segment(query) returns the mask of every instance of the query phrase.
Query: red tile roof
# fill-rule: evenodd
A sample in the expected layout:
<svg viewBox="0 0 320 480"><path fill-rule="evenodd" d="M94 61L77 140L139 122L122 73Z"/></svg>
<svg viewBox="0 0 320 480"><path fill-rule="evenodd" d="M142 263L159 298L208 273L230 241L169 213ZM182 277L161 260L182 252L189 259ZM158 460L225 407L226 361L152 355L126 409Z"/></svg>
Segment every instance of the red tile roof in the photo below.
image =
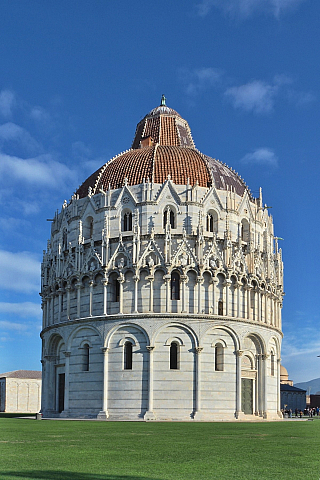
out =
<svg viewBox="0 0 320 480"><path fill-rule="evenodd" d="M0 373L0 378L11 378L30 379L41 379L42 377L42 372L40 371L26 370L17 370L13 371L4 373Z"/></svg>
<svg viewBox="0 0 320 480"><path fill-rule="evenodd" d="M139 185L148 179L155 183L163 183L170 176L172 181L176 184L185 185L189 182L192 186L197 183L203 187L208 187L213 184L217 189L232 190L242 196L245 190L249 191L244 182L237 173L219 161L204 155L196 150L188 123L175 111L164 105L154 109L139 122L132 145L132 149L117 156L100 168L87 179L76 192L80 198L85 197L90 187L93 194L98 193L100 189L107 190L110 184L111 189L121 188L124 184L126 178L129 185ZM143 142L148 136L150 141Z"/></svg>

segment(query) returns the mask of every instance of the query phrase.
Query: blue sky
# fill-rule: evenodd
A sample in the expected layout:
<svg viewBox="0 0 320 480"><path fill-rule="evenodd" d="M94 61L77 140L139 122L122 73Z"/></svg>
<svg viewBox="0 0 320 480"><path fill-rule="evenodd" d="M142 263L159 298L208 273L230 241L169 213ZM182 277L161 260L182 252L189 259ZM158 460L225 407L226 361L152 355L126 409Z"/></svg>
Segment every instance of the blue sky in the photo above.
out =
<svg viewBox="0 0 320 480"><path fill-rule="evenodd" d="M295 383L320 377L320 355L319 234L319 102L320 98L319 37L320 2L309 0L200 0L150 1L69 0L65 1L2 0L0 4L1 29L0 48L0 372L18 369L40 369L40 340L41 316L39 291L40 262L50 234L50 219L88 175L116 154L130 147L138 120L160 103L161 93L166 95L168 105L176 110L189 122L197 148L206 154L219 159L238 171L257 197L260 185L263 190L263 202L272 207L276 235L285 239L281 244L285 266L285 293L283 315L284 335L282 361Z"/></svg>

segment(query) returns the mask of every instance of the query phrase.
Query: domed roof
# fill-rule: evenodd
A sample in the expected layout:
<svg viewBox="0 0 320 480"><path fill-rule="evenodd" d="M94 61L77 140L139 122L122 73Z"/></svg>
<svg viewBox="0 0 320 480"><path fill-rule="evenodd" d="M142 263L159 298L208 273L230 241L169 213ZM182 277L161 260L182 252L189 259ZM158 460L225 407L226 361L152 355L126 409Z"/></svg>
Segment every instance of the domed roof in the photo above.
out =
<svg viewBox="0 0 320 480"><path fill-rule="evenodd" d="M204 187L209 187L213 185L219 190L232 190L242 196L246 189L250 195L248 188L238 174L219 161L203 154L196 149L188 122L181 117L176 111L166 106L164 95L160 105L152 110L138 123L131 149L118 155L101 167L82 184L76 192L80 198L85 197L90 189L93 195L101 190L121 188L126 181L128 185L138 185L148 180L152 182L161 184L167 180L169 176L174 183L180 185L198 185Z"/></svg>
<svg viewBox="0 0 320 480"><path fill-rule="evenodd" d="M282 377L284 379L288 379L289 377L287 369L282 365L280 365L280 377Z"/></svg>

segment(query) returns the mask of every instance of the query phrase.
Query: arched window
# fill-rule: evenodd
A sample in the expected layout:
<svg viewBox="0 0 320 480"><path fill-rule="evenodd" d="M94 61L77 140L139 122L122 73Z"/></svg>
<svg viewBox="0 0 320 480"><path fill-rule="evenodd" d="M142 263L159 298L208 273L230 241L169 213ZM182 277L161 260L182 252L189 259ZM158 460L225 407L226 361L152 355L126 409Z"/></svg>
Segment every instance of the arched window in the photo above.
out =
<svg viewBox="0 0 320 480"><path fill-rule="evenodd" d="M218 315L219 315L223 316L223 302L224 301L220 300L218 302Z"/></svg>
<svg viewBox="0 0 320 480"><path fill-rule="evenodd" d="M127 370L132 370L132 344L130 341L126 341L124 347L124 369Z"/></svg>
<svg viewBox="0 0 320 480"><path fill-rule="evenodd" d="M175 229L175 213L169 206L165 208L163 215L163 228L165 228L168 223L169 223L172 229Z"/></svg>
<svg viewBox="0 0 320 480"><path fill-rule="evenodd" d="M271 360L270 358L271 364L271 376L274 376L275 374L275 357L273 351L271 354Z"/></svg>
<svg viewBox="0 0 320 480"><path fill-rule="evenodd" d="M63 230L63 236L62 247L65 252L68 248L67 234L67 230L65 227Z"/></svg>
<svg viewBox="0 0 320 480"><path fill-rule="evenodd" d="M216 212L208 212L207 217L207 223L206 228L208 232L213 232L217 233L218 229L218 216Z"/></svg>
<svg viewBox="0 0 320 480"><path fill-rule="evenodd" d="M85 221L83 225L83 235L85 240L91 239L93 236L94 222L93 217L89 216L88 216Z"/></svg>
<svg viewBox="0 0 320 480"><path fill-rule="evenodd" d="M84 344L83 347L83 357L82 370L85 371L89 371L90 359L90 355L89 350L90 348L88 344Z"/></svg>
<svg viewBox="0 0 320 480"><path fill-rule="evenodd" d="M250 229L249 222L245 219L244 218L241 222L241 237L242 241L247 242L249 241L250 237Z"/></svg>
<svg viewBox="0 0 320 480"><path fill-rule="evenodd" d="M215 346L215 371L223 371L224 369L224 356L223 347L221 343L217 343Z"/></svg>
<svg viewBox="0 0 320 480"><path fill-rule="evenodd" d="M171 275L171 300L180 300L180 276L178 272L173 272Z"/></svg>
<svg viewBox="0 0 320 480"><path fill-rule="evenodd" d="M172 342L170 346L170 370L175 370L179 369L179 346L177 342Z"/></svg>
<svg viewBox="0 0 320 480"><path fill-rule="evenodd" d="M125 211L123 215L123 231L132 231L132 212L128 211Z"/></svg>
<svg viewBox="0 0 320 480"><path fill-rule="evenodd" d="M110 276L109 282L110 288L110 297L109 297L111 302L119 302L120 292L120 285L117 279L117 275L118 274L114 273Z"/></svg>

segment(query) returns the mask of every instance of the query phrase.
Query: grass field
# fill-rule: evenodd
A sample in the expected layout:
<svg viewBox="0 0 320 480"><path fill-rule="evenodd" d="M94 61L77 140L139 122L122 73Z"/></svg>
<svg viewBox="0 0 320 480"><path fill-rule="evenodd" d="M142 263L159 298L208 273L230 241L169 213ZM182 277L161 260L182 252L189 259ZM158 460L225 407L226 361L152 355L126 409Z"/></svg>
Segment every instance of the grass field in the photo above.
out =
<svg viewBox="0 0 320 480"><path fill-rule="evenodd" d="M141 480L258 479L320 480L320 420L249 423L170 423L67 421L58 421L9 418L0 418L0 480L34 479L47 480Z"/></svg>

